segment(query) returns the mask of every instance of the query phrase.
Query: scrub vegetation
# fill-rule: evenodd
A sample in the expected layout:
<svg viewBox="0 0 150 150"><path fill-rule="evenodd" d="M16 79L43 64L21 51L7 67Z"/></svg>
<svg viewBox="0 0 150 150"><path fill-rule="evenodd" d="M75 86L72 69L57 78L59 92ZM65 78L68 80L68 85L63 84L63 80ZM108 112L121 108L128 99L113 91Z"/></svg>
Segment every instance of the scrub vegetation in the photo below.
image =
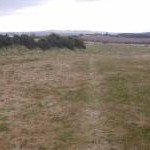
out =
<svg viewBox="0 0 150 150"><path fill-rule="evenodd" d="M61 36L54 34L52 34L48 36L43 36L43 37L31 35L21 34L23 35L15 35L11 36L6 34L7 35L0 35L0 48L6 47L6 48L14 46L24 46L29 49L32 49L39 48L43 50L45 50L53 48L67 48L72 50L76 48L82 49L80 48L86 48L83 41L75 36Z"/></svg>

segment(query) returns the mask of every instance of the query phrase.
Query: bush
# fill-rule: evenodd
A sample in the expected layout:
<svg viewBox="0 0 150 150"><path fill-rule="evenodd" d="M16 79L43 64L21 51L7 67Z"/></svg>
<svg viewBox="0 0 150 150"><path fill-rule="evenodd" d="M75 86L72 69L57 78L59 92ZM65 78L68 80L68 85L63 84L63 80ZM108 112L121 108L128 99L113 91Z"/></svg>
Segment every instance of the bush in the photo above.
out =
<svg viewBox="0 0 150 150"><path fill-rule="evenodd" d="M48 36L42 37L43 38L38 37L38 41L34 36L31 36L23 34L21 35L15 35L12 37L11 37L7 35L0 35L0 48L5 47L11 46L14 45L21 45L26 47L30 49L33 49L38 47L44 50L49 49L55 47L61 48L65 48L72 49L72 50L76 48L86 48L83 41L82 40L77 38L78 37L68 36L68 37L56 35L57 34L52 34Z"/></svg>

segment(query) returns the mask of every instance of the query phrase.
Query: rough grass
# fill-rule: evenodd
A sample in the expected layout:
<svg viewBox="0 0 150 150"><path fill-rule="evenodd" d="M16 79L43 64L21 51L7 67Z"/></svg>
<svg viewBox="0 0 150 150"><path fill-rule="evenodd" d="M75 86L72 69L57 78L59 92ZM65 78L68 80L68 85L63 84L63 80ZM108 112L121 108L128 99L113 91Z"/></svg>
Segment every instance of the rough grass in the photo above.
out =
<svg viewBox="0 0 150 150"><path fill-rule="evenodd" d="M19 49L1 49L0 52L0 137L0 150L63 150L150 150L150 75L150 48L139 45L108 44L88 43L86 50L78 50L74 51L64 50L54 50L46 51L34 50L30 51L23 48Z"/></svg>

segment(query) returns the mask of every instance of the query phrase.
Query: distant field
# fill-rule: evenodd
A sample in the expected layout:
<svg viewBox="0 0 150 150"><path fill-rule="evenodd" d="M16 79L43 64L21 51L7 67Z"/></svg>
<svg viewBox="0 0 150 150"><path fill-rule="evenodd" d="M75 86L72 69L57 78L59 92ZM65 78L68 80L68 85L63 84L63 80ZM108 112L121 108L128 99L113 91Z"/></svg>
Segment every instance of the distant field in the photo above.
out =
<svg viewBox="0 0 150 150"><path fill-rule="evenodd" d="M51 50L47 51L19 49L0 49L0 150L149 150L150 148L150 59L150 47L134 45L114 44L100 44L88 43L87 49L74 51L66 50Z"/></svg>
<svg viewBox="0 0 150 150"><path fill-rule="evenodd" d="M138 37L129 37L131 36L127 37L124 37L120 35L121 36L106 35L102 35L96 34L98 35L94 34L93 35L91 34L86 34L88 35L83 35L81 38L86 41L100 42L107 43L119 43L134 44L148 44L146 45L150 44L150 37L140 37L142 38Z"/></svg>

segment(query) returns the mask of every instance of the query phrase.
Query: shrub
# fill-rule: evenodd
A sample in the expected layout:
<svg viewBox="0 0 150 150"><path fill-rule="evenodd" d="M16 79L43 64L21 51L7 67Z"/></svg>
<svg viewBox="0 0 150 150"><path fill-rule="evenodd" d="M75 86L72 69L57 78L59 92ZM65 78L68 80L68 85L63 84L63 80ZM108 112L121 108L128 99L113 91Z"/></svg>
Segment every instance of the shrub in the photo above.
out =
<svg viewBox="0 0 150 150"><path fill-rule="evenodd" d="M86 48L83 41L82 40L77 38L77 37L70 36L66 37L67 36L61 36L54 34L52 34L48 36L42 37L43 38L39 37L38 36L38 40L36 40L35 36L31 36L23 34L21 35L15 35L12 37L11 37L7 35L0 35L0 48L5 47L11 46L14 45L21 45L26 47L30 49L33 49L38 47L44 50L49 49L55 47L61 48L65 48L72 49L72 50L76 48Z"/></svg>

